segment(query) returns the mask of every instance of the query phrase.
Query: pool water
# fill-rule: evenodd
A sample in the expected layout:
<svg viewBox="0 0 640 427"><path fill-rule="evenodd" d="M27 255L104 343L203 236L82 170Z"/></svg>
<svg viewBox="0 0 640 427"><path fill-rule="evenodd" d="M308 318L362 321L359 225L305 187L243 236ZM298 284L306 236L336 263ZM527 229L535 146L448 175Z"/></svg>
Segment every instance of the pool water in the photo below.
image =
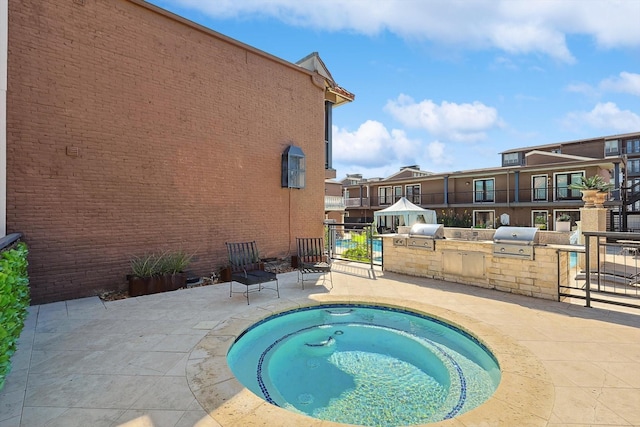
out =
<svg viewBox="0 0 640 427"><path fill-rule="evenodd" d="M422 424L451 418L478 406L493 394L500 380L499 366L492 354L474 337L440 320L399 308L351 304L327 304L293 310L269 317L247 329L236 341L229 351L227 359L232 372L245 387L272 404L320 419L365 426L389 426Z"/></svg>

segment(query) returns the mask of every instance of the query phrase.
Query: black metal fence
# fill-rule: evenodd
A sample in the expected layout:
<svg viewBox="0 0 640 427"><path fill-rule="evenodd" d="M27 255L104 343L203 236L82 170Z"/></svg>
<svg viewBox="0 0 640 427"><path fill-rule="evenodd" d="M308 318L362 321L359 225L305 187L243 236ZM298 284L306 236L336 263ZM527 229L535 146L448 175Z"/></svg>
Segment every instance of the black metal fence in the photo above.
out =
<svg viewBox="0 0 640 427"><path fill-rule="evenodd" d="M366 264L372 269L376 266L382 266L383 261L382 246L382 239L375 231L371 224L347 223L331 223L326 225L325 232L328 252L331 258Z"/></svg>
<svg viewBox="0 0 640 427"><path fill-rule="evenodd" d="M586 306L590 308L592 302L604 303L636 308L640 308L640 233L606 232L583 232L585 239L584 249L580 248L575 250L565 249L559 251L558 264L558 291L560 299L567 297L583 299Z"/></svg>

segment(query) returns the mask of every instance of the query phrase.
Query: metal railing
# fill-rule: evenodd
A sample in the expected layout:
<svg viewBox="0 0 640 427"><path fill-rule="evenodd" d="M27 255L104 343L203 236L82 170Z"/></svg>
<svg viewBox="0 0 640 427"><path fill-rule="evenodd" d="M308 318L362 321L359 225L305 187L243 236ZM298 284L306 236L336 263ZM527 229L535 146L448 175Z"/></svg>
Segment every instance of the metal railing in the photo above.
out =
<svg viewBox="0 0 640 427"><path fill-rule="evenodd" d="M558 250L558 290L559 298L566 297L576 298L585 300L585 305L590 308L592 302L604 303L636 308L640 308L640 234L636 233L616 232L583 232L585 243L583 249L569 250Z"/></svg>
<svg viewBox="0 0 640 427"><path fill-rule="evenodd" d="M372 270L376 266L382 266L383 261L382 244L382 239L379 235L375 234L373 228L370 224L344 223L332 223L326 225L326 238L329 255L332 259L338 259L360 263L368 264Z"/></svg>
<svg viewBox="0 0 640 427"><path fill-rule="evenodd" d="M385 207L393 204L402 197L406 197L414 204L423 206L436 205L474 204L511 203L547 203L554 202L583 203L578 190L569 190L565 188L556 188L550 187L542 189L520 188L517 192L513 189L497 189L482 192L471 189L467 190L447 192L446 197L444 192L427 192L419 194L400 194L384 196L374 195L367 197L354 197L346 198L344 204L348 207Z"/></svg>

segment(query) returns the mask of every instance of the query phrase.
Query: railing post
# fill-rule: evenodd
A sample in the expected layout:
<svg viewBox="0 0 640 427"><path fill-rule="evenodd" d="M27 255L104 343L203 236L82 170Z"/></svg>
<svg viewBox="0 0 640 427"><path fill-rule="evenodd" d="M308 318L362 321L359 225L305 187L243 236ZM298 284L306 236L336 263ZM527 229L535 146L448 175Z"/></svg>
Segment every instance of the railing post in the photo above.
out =
<svg viewBox="0 0 640 427"><path fill-rule="evenodd" d="M586 291L585 297L586 301L586 307L591 307L590 302L591 273L590 260L590 243L591 237L588 233L584 233L585 239L585 267L586 273L585 277L586 279L585 283Z"/></svg>
<svg viewBox="0 0 640 427"><path fill-rule="evenodd" d="M332 259L335 253L336 238L337 230L337 226L333 224L329 224L329 246L328 250L329 254L329 258Z"/></svg>
<svg viewBox="0 0 640 427"><path fill-rule="evenodd" d="M558 250L556 251L557 271L557 290L558 296L557 300L561 302L561 296L560 298L561 292L561 271L560 266L561 268L560 255L560 251Z"/></svg>

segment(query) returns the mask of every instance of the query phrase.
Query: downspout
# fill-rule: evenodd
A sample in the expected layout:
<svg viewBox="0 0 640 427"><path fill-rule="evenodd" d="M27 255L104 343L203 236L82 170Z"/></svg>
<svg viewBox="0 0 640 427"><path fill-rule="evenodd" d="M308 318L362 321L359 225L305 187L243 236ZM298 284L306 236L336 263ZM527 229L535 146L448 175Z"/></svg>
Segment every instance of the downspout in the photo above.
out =
<svg viewBox="0 0 640 427"><path fill-rule="evenodd" d="M7 224L7 214L6 210L7 204L7 125L6 121L7 115L7 79L8 72L7 68L8 64L7 58L8 54L8 2L4 1L0 7L0 236L6 236Z"/></svg>

